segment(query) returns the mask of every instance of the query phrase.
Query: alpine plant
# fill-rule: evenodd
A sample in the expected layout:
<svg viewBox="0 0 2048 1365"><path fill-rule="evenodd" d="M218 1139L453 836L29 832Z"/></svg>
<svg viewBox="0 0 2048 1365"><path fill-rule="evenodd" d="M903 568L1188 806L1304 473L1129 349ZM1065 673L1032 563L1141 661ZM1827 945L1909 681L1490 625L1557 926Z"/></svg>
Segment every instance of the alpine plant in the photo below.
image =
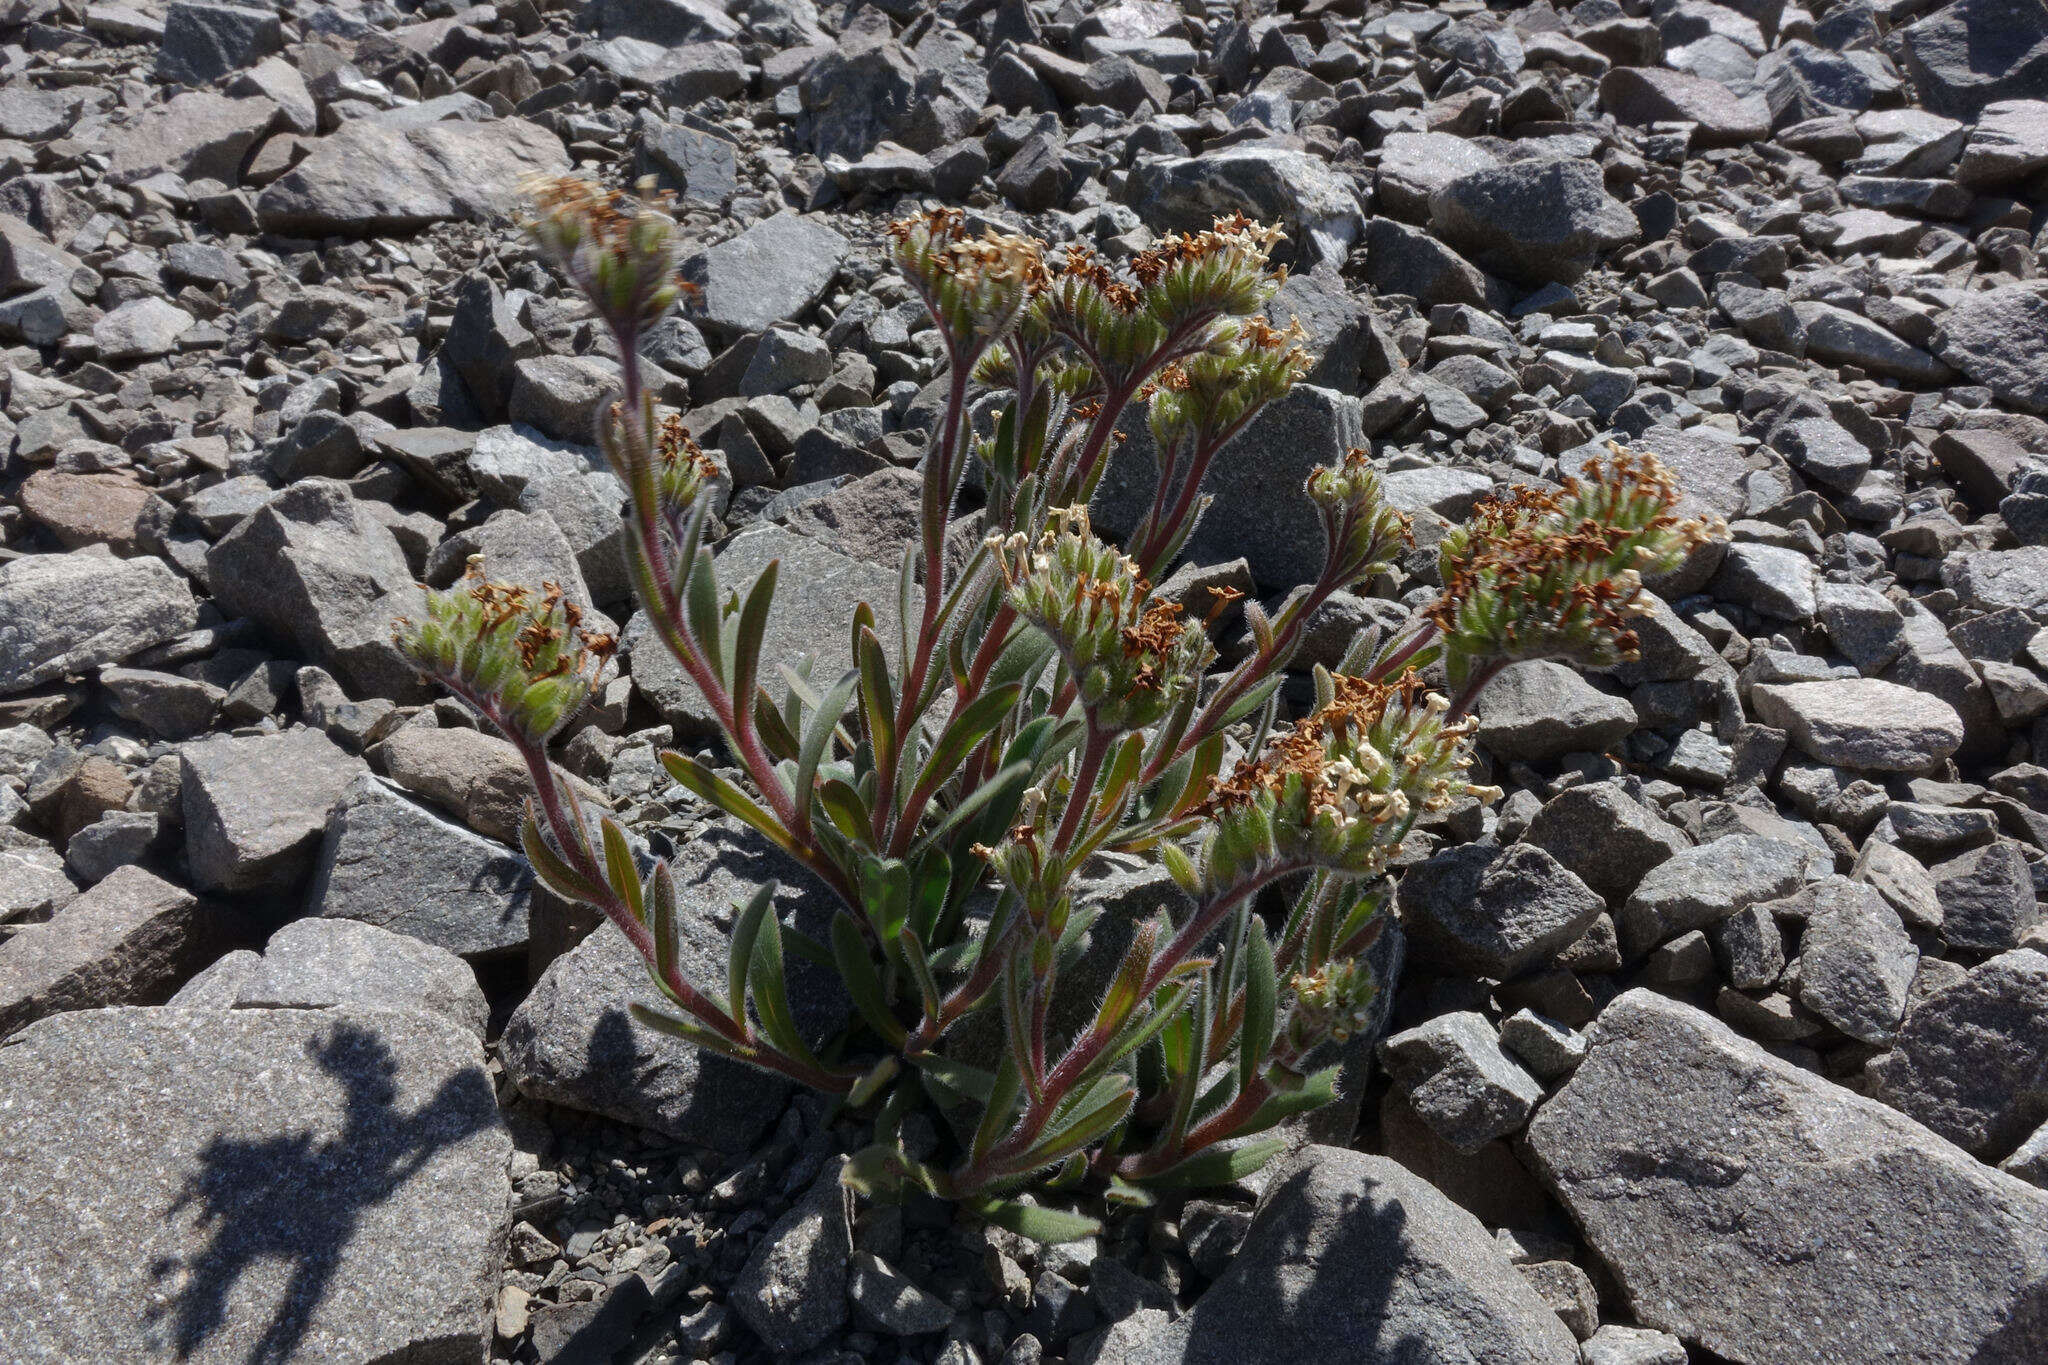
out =
<svg viewBox="0 0 2048 1365"><path fill-rule="evenodd" d="M1556 488L1521 488L1485 502L1439 549L1440 597L1391 640L1359 639L1336 672L1314 669L1314 706L1284 722L1277 693L1310 617L1337 591L1367 591L1411 542L1367 453L1355 449L1305 483L1326 540L1322 571L1273 614L1245 599L1249 652L1220 671L1207 620L1157 591L1209 503L1204 479L1233 439L1307 370L1300 331L1260 317L1285 274L1270 261L1280 233L1235 216L1112 264L1085 248L972 230L957 210L920 212L889 228L893 261L928 311L946 352L945 402L924 465L920 532L900 564L898 630L881 630L865 604L847 624L855 666L838 678L810 678L762 656L777 566L747 584L720 584L710 546L726 475L654 401L639 372L640 340L682 297L675 226L656 200L562 179L533 191L529 235L584 295L617 346L623 387L594 436L630 495L626 557L656 637L706 699L741 781L680 752L661 755L672 779L813 871L843 902L823 943L778 922L767 886L738 912L724 981L690 980L681 968L678 890L667 862L636 857L624 828L581 807L547 756L607 666L613 643L586 630L560 591L491 584L478 568L399 631L409 656L515 744L533 774L523 848L550 888L601 910L641 953L669 1008L639 1011L642 1023L868 1108L878 1137L848 1168L848 1182L872 1195L915 1185L1033 1237L1085 1236L1095 1221L1021 1191L1065 1187L1140 1205L1162 1189L1236 1180L1273 1155L1275 1125L1335 1098L1338 1045L1371 1026L1380 981L1366 959L1389 911L1393 855L1420 819L1500 793L1471 779L1474 698L1505 662L1546 657L1598 668L1632 656L1645 575L1670 569L1720 528L1679 518L1673 481L1653 460L1617 452ZM1108 970L1090 970L1091 872L1110 853L1152 858L1177 882L1185 903L1102 938L1128 947ZM1151 504L1119 545L1098 534L1086 510L1134 403L1150 425L1156 476ZM783 965L790 952L837 966L856 1011L836 1038L806 1037L793 1022ZM987 538L962 561L948 541L970 462L978 463ZM944 1137L938 1152L913 1157L896 1135L915 1109L935 1111ZM970 423L970 408L989 390L1007 395L993 422ZM1106 976L1079 1015L1052 1005Z"/></svg>

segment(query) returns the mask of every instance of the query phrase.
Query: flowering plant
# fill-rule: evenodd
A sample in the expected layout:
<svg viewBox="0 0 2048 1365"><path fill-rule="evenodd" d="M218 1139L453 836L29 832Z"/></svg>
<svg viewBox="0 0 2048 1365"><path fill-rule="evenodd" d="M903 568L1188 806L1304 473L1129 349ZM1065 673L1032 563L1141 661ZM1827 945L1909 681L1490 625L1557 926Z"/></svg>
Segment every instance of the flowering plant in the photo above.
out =
<svg viewBox="0 0 2048 1365"><path fill-rule="evenodd" d="M1653 462L1621 456L1558 489L1491 500L1442 543L1443 598L1385 644L1360 639L1336 672L1314 669L1315 706L1282 726L1277 689L1317 608L1389 569L1409 535L1365 452L1353 451L1307 480L1327 546L1321 573L1273 615L1245 600L1253 648L1220 676L1206 626L1156 590L1208 504L1203 479L1222 449L1306 370L1300 335L1258 317L1283 277L1268 261L1279 234L1238 217L1165 241L1116 268L1080 246L1053 257L1027 237L970 232L958 211L923 212L891 227L893 258L939 328L949 364L945 404L924 464L920 532L901 562L899 630L885 633L864 604L849 622L855 665L838 679L795 680L780 701L762 683L762 638L778 583L773 563L749 585L720 585L705 526L720 468L656 410L637 363L640 338L677 301L675 228L658 206L571 180L540 189L531 235L582 291L617 343L624 385L597 438L630 495L627 560L655 634L707 700L744 783L677 752L661 756L675 781L775 844L830 885L844 903L822 944L776 921L767 887L737 917L724 982L689 981L680 969L678 897L664 861L643 874L615 822L587 819L545 755L610 654L553 590L537 595L474 578L433 597L425 621L401 630L412 657L518 745L537 789L523 845L547 885L603 911L638 948L671 1008L638 1017L701 1046L876 1109L877 1144L848 1165L848 1181L870 1191L911 1182L1034 1237L1085 1235L1090 1219L1017 1197L1024 1186L1092 1182L1114 1199L1143 1204L1156 1189L1237 1179L1278 1150L1267 1130L1335 1097L1329 1048L1365 1025L1379 982L1363 958L1385 922L1391 857L1421 816L1498 792L1469 780L1473 698L1505 661L1552 656L1595 666L1628 655L1642 572L1670 567L1711 529L1676 518L1672 483ZM1088 943L1090 861L1110 852L1156 858L1187 898L1184 911L1139 922L1085 1024L1060 1028L1050 1006ZM1097 535L1086 512L1127 407L1143 400L1154 439L1157 478L1150 506L1120 547ZM787 950L836 965L857 1012L853 1035L820 1050L795 1025L782 968ZM948 533L970 459L980 462L988 536L962 564L948 560ZM912 1107L936 1109L950 1144L915 1158L896 1137ZM995 1056L962 1056L959 1025L984 1011L1001 1020ZM1011 393L986 436L968 422L975 386ZM1421 671L1439 661L1456 697L1428 690ZM1270 889L1290 906L1270 922L1255 904Z"/></svg>

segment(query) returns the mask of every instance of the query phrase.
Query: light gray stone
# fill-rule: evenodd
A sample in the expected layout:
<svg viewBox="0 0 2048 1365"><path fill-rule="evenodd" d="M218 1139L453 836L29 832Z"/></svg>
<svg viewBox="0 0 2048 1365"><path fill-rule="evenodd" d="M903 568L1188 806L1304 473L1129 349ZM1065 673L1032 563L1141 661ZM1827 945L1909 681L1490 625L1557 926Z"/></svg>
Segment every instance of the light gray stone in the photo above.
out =
<svg viewBox="0 0 2048 1365"><path fill-rule="evenodd" d="M161 560L151 557L121 560L98 548L59 554L29 555L0 565L0 695L14 693L120 661L189 630L198 622L197 607L187 582Z"/></svg>
<svg viewBox="0 0 2048 1365"><path fill-rule="evenodd" d="M62 907L46 922L25 925L0 945L0 1038L52 1013L114 1005L153 1005L167 999L185 979L221 950L230 932L227 924L189 892L136 867L122 867Z"/></svg>
<svg viewBox="0 0 2048 1365"><path fill-rule="evenodd" d="M243 736L217 735L181 747L180 790L191 874L196 886L205 891L291 893L310 875L330 813L365 767L362 760L344 752L320 731L301 728L276 734Z"/></svg>
<svg viewBox="0 0 2048 1365"><path fill-rule="evenodd" d="M258 219L267 231L302 236L396 234L447 220L480 220L509 211L521 182L532 176L566 173L570 163L561 141L552 133L523 119L510 117L483 122L435 122L406 127L355 118L314 143L308 157L263 190L256 202Z"/></svg>
<svg viewBox="0 0 2048 1365"><path fill-rule="evenodd" d="M472 969L453 953L405 935L351 920L310 918L293 921L273 934L261 953L238 952L227 955L187 983L169 1003L188 1008L268 1008L327 1009L344 1006L369 1009L422 1010L445 1017L483 1039L490 1010Z"/></svg>
<svg viewBox="0 0 2048 1365"><path fill-rule="evenodd" d="M1758 716L1766 724L1786 731L1794 747L1823 764L1865 771L1914 773L1926 770L1954 753L1964 740L1963 722L1953 707L1938 696L1870 677L1758 685L1750 694Z"/></svg>
<svg viewBox="0 0 2048 1365"><path fill-rule="evenodd" d="M1633 957L1688 931L1705 929L1746 906L1782 898L1801 886L1816 852L1810 848L1754 834L1729 835L1678 852L1643 877L1616 917L1625 951Z"/></svg>
<svg viewBox="0 0 2048 1365"><path fill-rule="evenodd" d="M291 1009L214 1012L157 1008L84 1011L42 1020L0 1048L0 1168L0 1217L15 1270L0 1283L0 1354L11 1360L183 1360L208 1365L269 1361L405 1361L413 1365L471 1365L485 1356L507 1220L511 1148L475 1034L426 1012Z"/></svg>
<svg viewBox="0 0 2048 1365"><path fill-rule="evenodd" d="M2040 1358L2048 1337L2042 1307L2048 1282L2048 1195L1991 1169L1899 1114L1774 1057L1695 1008L1637 989L1608 1006L1594 1028L1590 1056L1530 1125L1527 1146L1537 1168L1613 1273L1636 1320L1746 1365L1832 1365L1852 1359L2020 1363Z"/></svg>

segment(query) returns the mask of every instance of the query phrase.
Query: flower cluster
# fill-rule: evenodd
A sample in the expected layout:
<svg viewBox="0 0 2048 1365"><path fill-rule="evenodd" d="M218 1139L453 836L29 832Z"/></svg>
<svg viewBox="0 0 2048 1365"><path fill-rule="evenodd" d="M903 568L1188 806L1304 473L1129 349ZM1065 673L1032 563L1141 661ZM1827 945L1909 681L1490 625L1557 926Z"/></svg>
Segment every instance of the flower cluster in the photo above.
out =
<svg viewBox="0 0 2048 1365"><path fill-rule="evenodd" d="M509 736L541 745L582 706L616 647L615 638L583 628L579 606L567 600L559 585L547 582L539 592L486 579L480 556L474 556L463 579L450 589L429 592L424 620L396 622L394 638L417 669L467 700Z"/></svg>
<svg viewBox="0 0 2048 1365"><path fill-rule="evenodd" d="M1180 690L1190 685L1214 652L1199 624L1182 620L1180 604L1156 600L1134 561L1092 535L1086 507L1063 509L1035 544L1021 534L990 539L1018 615L1045 631L1057 645L1099 734L1118 734L1156 724Z"/></svg>
<svg viewBox="0 0 2048 1365"><path fill-rule="evenodd" d="M894 260L921 295L946 338L955 363L968 365L1016 322L1027 300L1047 281L1039 244L1030 238L987 231L976 237L967 234L964 214L958 209L936 209L895 221L888 226Z"/></svg>
<svg viewBox="0 0 2048 1365"><path fill-rule="evenodd" d="M1309 477L1305 488L1323 524L1327 542L1333 549L1331 560L1344 588L1360 585L1390 567L1402 547L1411 541L1410 519L1387 501L1380 473L1372 466L1369 452L1353 447L1335 464L1317 468Z"/></svg>
<svg viewBox="0 0 2048 1365"><path fill-rule="evenodd" d="M1368 1026L1374 1014L1373 1004L1380 988L1369 964L1363 958L1349 957L1327 961L1312 973L1297 973L1289 980L1295 1003L1290 1025L1291 1041L1298 1049L1326 1039L1340 1044Z"/></svg>
<svg viewBox="0 0 2048 1365"><path fill-rule="evenodd" d="M622 343L622 350L669 311L686 286L677 279L679 248L674 221L644 184L639 197L576 177L547 177L527 185L526 192L535 209L521 223L529 235L587 297Z"/></svg>
<svg viewBox="0 0 2048 1365"><path fill-rule="evenodd" d="M1643 590L1641 574L1669 572L1697 547L1727 535L1721 519L1689 520L1676 515L1679 494L1673 477L1656 459L1614 450L1609 462L1587 461L1580 478L1568 478L1556 489L1522 486L1482 501L1468 522L1447 534L1438 551L1443 593L1428 613L1443 635L1446 666L1457 683L1476 661L1557 658L1595 669L1634 658L1639 643L1629 621L1652 610Z"/></svg>
<svg viewBox="0 0 2048 1365"><path fill-rule="evenodd" d="M1277 864L1317 868L1348 879L1378 875L1416 817L1443 809L1464 794L1491 799L1498 791L1467 782L1473 719L1448 720L1448 704L1440 694L1423 692L1419 675L1409 672L1386 684L1345 676L1330 677L1331 695L1310 714L1272 740L1263 754L1241 761L1231 775L1214 782L1205 805L1218 826L1206 853L1207 883L1226 888Z"/></svg>

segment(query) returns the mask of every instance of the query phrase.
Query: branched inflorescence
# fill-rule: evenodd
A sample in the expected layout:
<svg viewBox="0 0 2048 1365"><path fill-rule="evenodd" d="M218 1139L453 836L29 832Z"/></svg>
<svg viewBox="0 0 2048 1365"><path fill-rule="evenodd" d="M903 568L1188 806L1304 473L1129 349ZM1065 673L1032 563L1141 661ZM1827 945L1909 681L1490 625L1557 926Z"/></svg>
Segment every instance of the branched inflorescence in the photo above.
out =
<svg viewBox="0 0 2048 1365"><path fill-rule="evenodd" d="M1208 469L1309 368L1301 331L1260 317L1284 276L1269 263L1279 232L1232 216L1113 264L1088 249L970 228L957 210L917 213L890 228L890 253L944 340L947 396L924 462L919 534L901 565L901 636L885 639L865 605L849 624L855 665L842 676L768 685L782 662L761 657L779 571L724 588L709 544L728 478L640 380L640 340L682 298L675 227L656 200L561 179L536 188L530 236L586 297L618 347L622 391L594 435L630 495L626 560L651 631L702 695L742 779L675 752L661 757L676 782L799 861L842 898L827 943L780 924L767 886L739 914L723 982L695 982L683 971L676 880L665 861L635 856L625 830L584 813L545 752L597 683L613 642L590 633L559 589L493 585L475 570L399 633L413 659L513 740L536 785L522 841L539 877L560 894L599 907L641 953L671 1009L637 1012L646 1025L864 1105L877 1104L877 1143L848 1166L848 1183L872 1193L912 1183L1035 1237L1082 1236L1092 1220L1015 1197L1024 1184L1079 1182L1127 1204L1156 1188L1237 1179L1277 1148L1258 1133L1335 1095L1327 1048L1371 1027L1385 987L1366 958L1384 923L1393 855L1418 821L1499 792L1470 781L1473 699L1505 661L1553 657L1595 667L1629 655L1646 573L1665 571L1720 528L1679 518L1671 478L1653 461L1620 454L1554 490L1515 489L1443 539L1440 598L1390 641L1360 640L1336 674L1315 668L1316 705L1283 725L1277 693L1310 618L1339 590L1368 590L1411 542L1367 451L1353 450L1306 481L1326 542L1322 570L1274 612L1243 599L1251 649L1220 676L1206 627L1231 593L1192 613L1157 591L1205 508ZM1079 1029L1055 1026L1053 1005L1091 941L1090 861L1103 852L1155 857L1187 894L1182 910L1131 925L1108 985ZM1086 510L1133 402L1147 408L1157 476L1151 505L1120 545L1097 534ZM796 1028L784 978L785 949L837 965L856 1017L830 1048ZM947 549L968 458L980 460L988 536L962 564ZM913 1156L897 1135L913 1107L940 1112L943 1150ZM977 437L966 421L975 383L1011 391L993 426ZM958 1025L972 1014L994 1016L1002 1045L973 1052ZM1253 909L1263 892L1287 889L1293 902L1277 926ZM1225 770L1226 737L1249 726L1251 754ZM1456 699L1428 690L1421 671L1441 663Z"/></svg>

